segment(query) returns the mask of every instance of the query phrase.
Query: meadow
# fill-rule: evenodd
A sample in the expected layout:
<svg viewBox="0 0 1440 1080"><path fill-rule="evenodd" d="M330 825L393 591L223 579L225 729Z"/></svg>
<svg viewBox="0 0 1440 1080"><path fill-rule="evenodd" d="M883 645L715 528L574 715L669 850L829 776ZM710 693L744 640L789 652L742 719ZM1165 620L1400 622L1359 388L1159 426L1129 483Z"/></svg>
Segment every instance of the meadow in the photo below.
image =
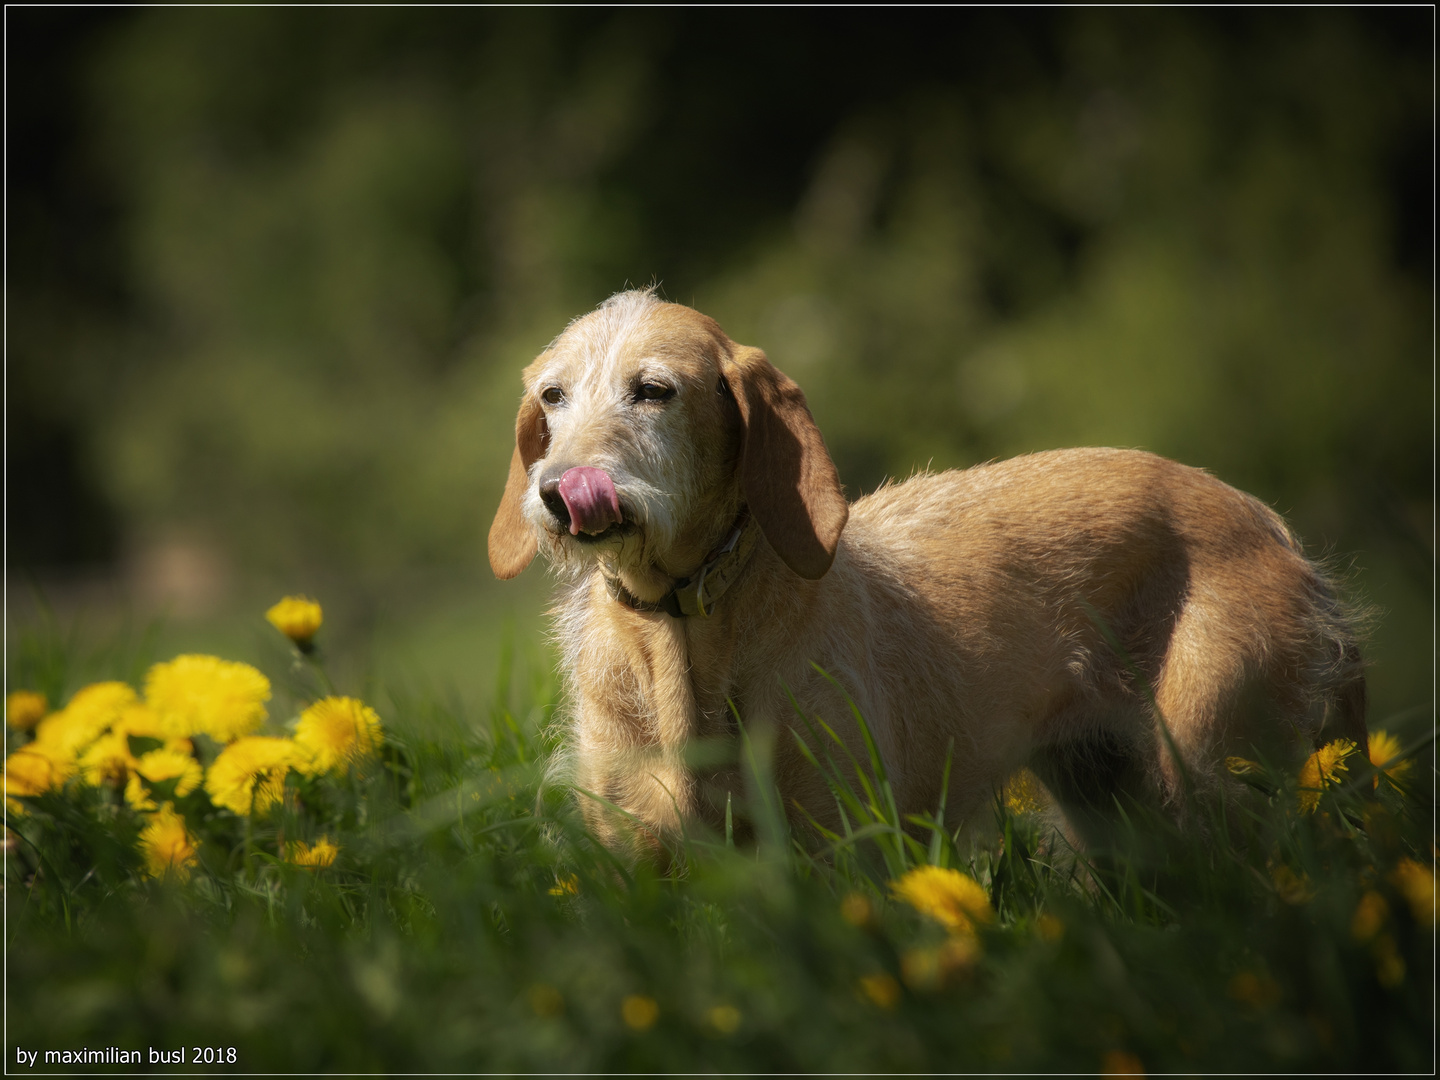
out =
<svg viewBox="0 0 1440 1080"><path fill-rule="evenodd" d="M324 1072L757 1071L1362 1072L1427 1071L1434 1067L1434 839L1429 740L1372 739L1371 758L1331 743L1295 773L1234 759L1251 797L1200 811L1204 829L1183 831L1135 806L1120 807L1113 847L1070 851L1023 775L996 796L986 821L956 822L935 811L902 821L874 753L856 758L826 737L822 718L796 719L844 812L843 836L791 825L767 779L768 748L791 731L744 731L735 748L748 777L732 808L759 839L690 834L673 844L670 867L629 866L586 835L574 792L545 774L557 741L557 692L548 655L502 644L490 707L457 711L439 696L380 685L331 686L322 630L302 649L274 632L266 671L219 658L156 661L145 634L85 657L52 624L12 642L6 848L9 1056L108 1048L187 1056L161 1071ZM219 763L250 742L291 748L226 784ZM44 749L57 770L26 795L18 762ZM319 722L342 701L348 723ZM110 676L77 687L77 671Z"/></svg>

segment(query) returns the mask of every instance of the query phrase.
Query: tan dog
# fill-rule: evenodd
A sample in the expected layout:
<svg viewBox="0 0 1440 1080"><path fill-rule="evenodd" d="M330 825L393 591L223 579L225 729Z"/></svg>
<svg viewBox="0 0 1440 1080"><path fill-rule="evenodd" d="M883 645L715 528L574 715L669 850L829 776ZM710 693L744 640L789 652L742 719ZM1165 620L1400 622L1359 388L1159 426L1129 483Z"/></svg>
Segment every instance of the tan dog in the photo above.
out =
<svg viewBox="0 0 1440 1080"><path fill-rule="evenodd" d="M585 799L590 824L612 844L639 835L652 846L690 822L722 822L728 793L741 794L735 767L699 770L686 760L693 743L735 734L730 701L748 728L777 730L775 776L788 806L833 821L835 801L785 729L799 724L789 694L808 717L821 716L865 759L849 704L816 664L846 689L873 731L903 813L935 809L950 746L949 821L976 814L1013 770L1031 765L1083 836L1121 792L1180 810L1182 787L1215 788L1227 753L1284 756L1331 725L1365 747L1364 682L1358 650L1329 586L1273 510L1203 472L1140 451L1085 449L1048 452L960 471L918 475L849 504L799 388L755 349L734 344L712 319L644 292L623 292L574 322L526 370L508 482L488 540L491 566L501 579L518 575L541 547L565 581L556 613L570 700L572 780L630 817Z"/></svg>

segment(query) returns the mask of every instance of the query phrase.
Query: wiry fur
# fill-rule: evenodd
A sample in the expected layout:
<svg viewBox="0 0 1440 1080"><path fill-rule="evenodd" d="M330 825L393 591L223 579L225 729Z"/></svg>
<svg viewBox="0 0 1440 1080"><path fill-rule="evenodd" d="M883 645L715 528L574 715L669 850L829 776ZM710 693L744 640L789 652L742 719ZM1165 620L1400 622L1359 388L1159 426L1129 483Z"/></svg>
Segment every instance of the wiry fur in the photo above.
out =
<svg viewBox="0 0 1440 1080"><path fill-rule="evenodd" d="M615 844L650 843L694 820L717 825L740 780L734 766L695 767L686 759L697 743L734 737L731 701L747 726L785 729L796 722L789 694L861 752L848 701L816 664L848 691L873 731L903 812L935 807L948 746L954 743L948 805L960 819L977 812L1014 769L1033 766L1083 837L1122 793L1181 812L1182 794L1225 784L1224 755L1259 752L1278 760L1332 728L1364 745L1364 677L1354 634L1327 581L1273 510L1201 471L1135 450L1057 450L955 472L922 473L847 506L801 393L758 352L732 343L711 319L634 291L573 322L527 370L511 479L491 534L492 566L512 577L541 549L564 579L555 613L570 704L567 767L576 784L599 798L584 802L593 827ZM651 602L698 567L747 505L765 536L711 617L679 619L617 603L604 576ZM537 494L543 479L577 465L603 468L615 482L627 524L596 539L573 538ZM834 817L826 786L788 738L776 739L776 776L789 808ZM662 381L676 392L665 402L639 401L632 390L643 379ZM563 405L540 402L548 387L563 390Z"/></svg>

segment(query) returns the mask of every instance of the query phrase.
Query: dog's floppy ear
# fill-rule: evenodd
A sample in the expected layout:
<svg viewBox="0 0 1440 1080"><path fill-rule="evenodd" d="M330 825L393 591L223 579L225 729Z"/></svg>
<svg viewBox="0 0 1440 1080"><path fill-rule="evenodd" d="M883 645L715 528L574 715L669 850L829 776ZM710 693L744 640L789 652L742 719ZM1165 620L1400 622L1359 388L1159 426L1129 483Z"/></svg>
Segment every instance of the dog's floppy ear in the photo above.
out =
<svg viewBox="0 0 1440 1080"><path fill-rule="evenodd" d="M528 470L548 449L549 433L540 403L527 393L520 406L516 422L516 445L512 457L506 486L488 536L488 553L493 572L501 579L513 578L523 571L533 559L537 551L537 540L522 515L522 502L529 483Z"/></svg>
<svg viewBox="0 0 1440 1080"><path fill-rule="evenodd" d="M762 350L737 346L721 365L742 417L741 481L748 505L773 549L792 570L808 580L821 578L830 569L842 529L848 519L848 507L836 470L799 386L771 365Z"/></svg>

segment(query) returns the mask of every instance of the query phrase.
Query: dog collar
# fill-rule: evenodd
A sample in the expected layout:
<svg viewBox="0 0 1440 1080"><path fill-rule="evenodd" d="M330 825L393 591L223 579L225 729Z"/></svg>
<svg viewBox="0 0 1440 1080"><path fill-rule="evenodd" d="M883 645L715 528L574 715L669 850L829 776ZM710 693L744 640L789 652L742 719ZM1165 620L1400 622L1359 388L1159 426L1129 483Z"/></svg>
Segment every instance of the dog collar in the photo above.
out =
<svg viewBox="0 0 1440 1080"><path fill-rule="evenodd" d="M634 610L648 612L662 612L678 618L696 615L708 616L719 599L736 579L754 548L759 532L757 524L746 507L741 513L723 543L713 550L696 573L679 581L658 601L650 602L639 599L622 584L618 577L606 576L606 584L613 598Z"/></svg>

